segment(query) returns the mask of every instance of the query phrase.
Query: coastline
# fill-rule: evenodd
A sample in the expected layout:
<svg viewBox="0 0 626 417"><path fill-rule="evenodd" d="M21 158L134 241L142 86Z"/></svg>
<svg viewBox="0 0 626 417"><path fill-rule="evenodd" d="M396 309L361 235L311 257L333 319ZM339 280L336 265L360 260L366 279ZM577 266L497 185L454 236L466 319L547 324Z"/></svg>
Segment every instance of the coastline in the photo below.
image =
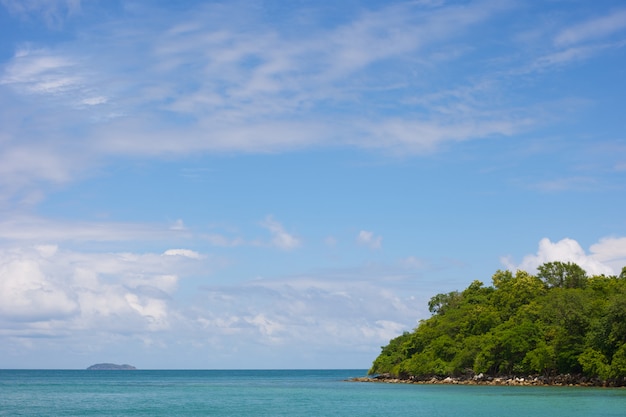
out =
<svg viewBox="0 0 626 417"><path fill-rule="evenodd" d="M514 376L489 376L481 374L470 377L439 377L435 376L423 377L417 377L413 376L402 378L388 374L362 377L356 377L349 380L351 382L388 383L389 384L415 384L430 385L434 384L451 385L478 385L501 386L558 386L562 387L566 386L575 387L626 387L626 381L612 380L608 381L597 378L592 378L579 375L570 375L570 374L551 376L528 376L524 377Z"/></svg>

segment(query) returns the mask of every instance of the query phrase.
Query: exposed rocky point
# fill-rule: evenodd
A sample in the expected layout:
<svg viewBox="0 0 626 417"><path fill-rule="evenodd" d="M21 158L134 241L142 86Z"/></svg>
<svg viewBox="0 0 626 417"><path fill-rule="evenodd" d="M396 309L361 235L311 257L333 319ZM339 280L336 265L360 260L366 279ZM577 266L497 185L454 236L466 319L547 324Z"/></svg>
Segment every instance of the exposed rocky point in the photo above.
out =
<svg viewBox="0 0 626 417"><path fill-rule="evenodd" d="M537 375L523 377L515 376L488 376L481 373L470 377L439 377L435 376L425 377L418 377L412 376L401 378L388 374L381 374L373 376L351 378L349 381L360 382L396 383L405 384L431 384L488 385L529 386L585 386L608 387L621 387L626 386L626 379L617 379L608 381L597 378L590 378L580 375L574 375L566 374L551 376L535 376Z"/></svg>

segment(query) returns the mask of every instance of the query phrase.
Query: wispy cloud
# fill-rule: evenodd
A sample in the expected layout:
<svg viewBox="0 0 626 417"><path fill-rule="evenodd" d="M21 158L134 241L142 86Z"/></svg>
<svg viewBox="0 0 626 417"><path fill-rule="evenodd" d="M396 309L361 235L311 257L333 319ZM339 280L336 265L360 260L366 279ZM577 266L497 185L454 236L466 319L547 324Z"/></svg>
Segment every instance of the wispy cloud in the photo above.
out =
<svg viewBox="0 0 626 417"><path fill-rule="evenodd" d="M597 181L592 177L575 176L577 177L559 178L550 180L546 179L531 185L530 188L538 190L542 192L550 193L577 190L591 190L598 187Z"/></svg>
<svg viewBox="0 0 626 417"><path fill-rule="evenodd" d="M600 43L591 45L573 46L562 50L550 51L549 53L538 58L530 65L521 69L520 72L527 72L544 71L556 68L561 68L567 65L583 61L598 55L606 50L622 48L626 45L626 41L621 41L610 43Z"/></svg>
<svg viewBox="0 0 626 417"><path fill-rule="evenodd" d="M4 75L0 80L0 84L6 84L13 85L30 93L51 94L65 92L71 89L75 89L80 83L80 78L74 74L76 64L61 56L55 55L49 51L39 50L19 50L15 55L14 59L10 65L6 68Z"/></svg>
<svg viewBox="0 0 626 417"><path fill-rule="evenodd" d="M272 237L271 241L272 245L280 249L287 250L291 250L296 248L300 246L302 242L298 238L291 234L286 231L280 223L275 220L270 216L269 216L260 224L265 228L270 231Z"/></svg>
<svg viewBox="0 0 626 417"><path fill-rule="evenodd" d="M56 243L65 242L94 242L163 240L167 238L173 238L177 236L184 236L185 229L172 229L164 225L155 225L135 223L94 222L53 220L34 216L12 216L11 218L0 223L0 239L11 241L52 242Z"/></svg>
<svg viewBox="0 0 626 417"><path fill-rule="evenodd" d="M361 245L367 246L372 249L378 249L382 248L382 237L374 235L372 231L361 230L357 236L356 241Z"/></svg>
<svg viewBox="0 0 626 417"><path fill-rule="evenodd" d="M202 259L204 256L195 251L188 249L167 249L163 254L163 255L170 256L180 256L189 258L194 259Z"/></svg>
<svg viewBox="0 0 626 417"><path fill-rule="evenodd" d="M561 47L593 41L605 38L616 33L621 32L626 30L626 9L616 10L605 16L593 18L581 23L576 24L563 30L554 38L554 45Z"/></svg>
<svg viewBox="0 0 626 417"><path fill-rule="evenodd" d="M32 17L43 20L49 26L55 28L61 27L65 19L79 12L81 8L81 0L0 0L0 3L12 13L22 17Z"/></svg>
<svg viewBox="0 0 626 417"><path fill-rule="evenodd" d="M26 142L38 142L52 133L75 147L76 153L59 153L44 146L37 146L50 169L20 170L21 163L3 165L7 177L19 177L26 184L42 180L65 182L109 155L161 156L172 154L186 155L196 152L277 152L316 146L342 146L387 148L414 153L431 152L443 143L515 133L525 122L507 116L467 113L460 118L438 117L435 113L417 118L413 115L363 117L362 112L345 110L377 94L376 90L404 82L403 68L416 64L415 58L434 45L456 39L463 32L512 6L503 2L480 2L465 6L397 4L361 13L334 27L288 36L279 29L271 30L252 17L245 32L230 26L224 6L212 5L176 14L164 21L156 14L142 14L140 20L130 12L120 21L105 21L97 28L81 28L88 35L53 47L23 46L1 71L0 84L16 93L24 103L20 117L38 120L29 131L18 127L8 132L10 140L5 149L6 160ZM369 71L372 66L393 64L399 68L382 81ZM37 108L55 108L55 118L43 122ZM76 141L74 137L78 129L87 140ZM416 94L409 87L403 94L405 99ZM70 3L45 3L56 9ZM337 123L337 114L343 114L341 123Z"/></svg>
<svg viewBox="0 0 626 417"><path fill-rule="evenodd" d="M212 307L199 310L200 322L205 329L225 335L247 333L256 334L259 340L272 345L295 344L311 344L330 343L334 345L352 345L355 340L384 340L409 326L404 318L414 316L411 300L402 298L391 292L363 279L347 280L332 276L318 277L297 277L280 280L264 280L254 281L234 288L212 287L207 289L206 305Z"/></svg>

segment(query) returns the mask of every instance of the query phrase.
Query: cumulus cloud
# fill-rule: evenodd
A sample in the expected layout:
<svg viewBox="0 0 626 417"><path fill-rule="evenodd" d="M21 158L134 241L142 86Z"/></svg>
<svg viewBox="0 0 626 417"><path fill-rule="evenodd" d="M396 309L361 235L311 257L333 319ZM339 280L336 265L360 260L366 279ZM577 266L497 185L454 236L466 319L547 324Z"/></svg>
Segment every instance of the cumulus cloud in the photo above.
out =
<svg viewBox="0 0 626 417"><path fill-rule="evenodd" d="M17 251L0 254L0 317L24 321L61 320L78 313L80 308L77 295L64 285L63 278L52 274L46 274L45 270L48 262L45 258L40 257L35 253L27 254Z"/></svg>
<svg viewBox="0 0 626 417"><path fill-rule="evenodd" d="M622 237L621 238L615 237L606 237L601 239L598 243L591 245L590 250L592 257L602 263L610 266L617 273L621 272L621 268L626 267L626 238Z"/></svg>
<svg viewBox="0 0 626 417"><path fill-rule="evenodd" d="M198 261L203 257L195 251L180 249L168 250L163 255L123 253L91 254L64 250L55 245L37 245L32 247L25 246L0 249L0 318L6 321L16 320L33 325L39 322L46 322L59 328L93 328L99 326L123 327L123 323L128 323L128 330L149 331L168 328L171 310L169 296L176 291L179 279L177 274L186 272L185 258Z"/></svg>
<svg viewBox="0 0 626 417"><path fill-rule="evenodd" d="M356 241L361 245L367 246L372 249L380 249L382 246L382 236L375 236L373 232L364 230L361 230L357 236Z"/></svg>
<svg viewBox="0 0 626 417"><path fill-rule="evenodd" d="M557 242L553 242L547 238L543 238L539 243L537 254L525 255L520 264L516 264L509 258L500 259L506 267L512 270L524 270L535 273L537 267L543 263L559 261L576 263L591 275L598 274L614 275L620 273L621 267L626 266L626 238L606 238L590 247L591 254L587 253L576 240L565 238Z"/></svg>
<svg viewBox="0 0 626 417"><path fill-rule="evenodd" d="M212 259L193 249L174 248L158 253L114 252L104 253L69 250L61 244L25 244L0 248L0 338L5 346L27 346L29 340L45 335L63 344L71 344L76 351L97 349L108 340L115 345L132 338L151 346L183 343L195 346L210 346L217 356L226 357L236 351L253 352L258 361L263 347L276 348L275 352L313 351L340 349L363 352L364 360L368 361L381 345L404 330L412 329L424 303L419 303L404 289L401 295L381 283L379 274L369 278L363 270L305 277L299 276L280 280L264 279L226 283L208 280ZM203 289L194 293L193 299L187 299L196 277L202 277ZM91 341L98 339L97 347L90 346Z"/></svg>
<svg viewBox="0 0 626 417"><path fill-rule="evenodd" d="M270 231L272 237L271 241L272 245L278 248L285 250L291 250L296 248L300 246L301 244L300 240L296 237L284 230L283 226L275 220L270 216L269 216L260 224L265 228Z"/></svg>

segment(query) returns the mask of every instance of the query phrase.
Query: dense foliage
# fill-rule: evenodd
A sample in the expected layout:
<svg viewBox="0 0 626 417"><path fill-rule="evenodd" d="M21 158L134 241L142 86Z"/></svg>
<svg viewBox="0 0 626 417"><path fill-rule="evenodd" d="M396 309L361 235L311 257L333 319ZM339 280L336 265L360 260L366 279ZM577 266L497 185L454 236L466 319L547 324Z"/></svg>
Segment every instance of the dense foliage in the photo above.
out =
<svg viewBox="0 0 626 417"><path fill-rule="evenodd" d="M480 281L474 281L463 291L436 295L429 301L429 309L433 314L428 320L422 320L413 332L407 332L390 341L373 363L370 374L388 373L398 377L419 376L457 376L482 373L490 375L532 375L581 374L606 380L626 377L626 266L619 276L588 276L585 271L573 263L552 262L539 266L537 276L521 271L497 271L492 278L492 286L486 287Z"/></svg>

